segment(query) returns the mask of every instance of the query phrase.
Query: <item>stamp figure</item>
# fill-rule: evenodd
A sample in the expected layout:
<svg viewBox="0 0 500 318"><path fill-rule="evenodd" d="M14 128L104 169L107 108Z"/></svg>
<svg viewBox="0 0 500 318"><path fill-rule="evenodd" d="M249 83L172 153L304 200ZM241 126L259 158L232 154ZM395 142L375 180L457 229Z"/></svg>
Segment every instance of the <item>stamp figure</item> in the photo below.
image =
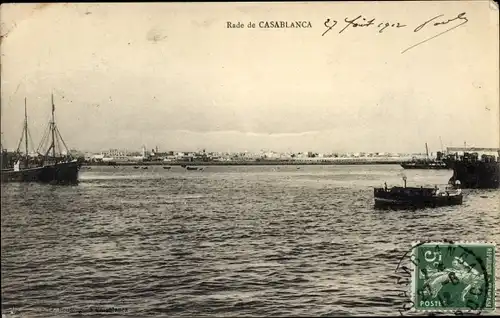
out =
<svg viewBox="0 0 500 318"><path fill-rule="evenodd" d="M420 311L468 311L472 310L487 311L495 311L495 244L487 243L426 243L416 245L413 251L413 261L412 294L415 310Z"/></svg>

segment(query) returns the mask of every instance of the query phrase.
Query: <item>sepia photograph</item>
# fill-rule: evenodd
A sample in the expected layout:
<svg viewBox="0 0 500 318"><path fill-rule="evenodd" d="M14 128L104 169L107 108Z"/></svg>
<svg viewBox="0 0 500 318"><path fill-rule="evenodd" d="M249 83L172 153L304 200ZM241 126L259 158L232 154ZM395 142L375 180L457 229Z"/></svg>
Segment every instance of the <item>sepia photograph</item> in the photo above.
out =
<svg viewBox="0 0 500 318"><path fill-rule="evenodd" d="M500 240L500 60L499 3L492 0L468 1L177 2L123 3L8 3L0 5L1 149L1 318L34 317L290 317L499 314L500 268L496 263L497 244Z"/></svg>

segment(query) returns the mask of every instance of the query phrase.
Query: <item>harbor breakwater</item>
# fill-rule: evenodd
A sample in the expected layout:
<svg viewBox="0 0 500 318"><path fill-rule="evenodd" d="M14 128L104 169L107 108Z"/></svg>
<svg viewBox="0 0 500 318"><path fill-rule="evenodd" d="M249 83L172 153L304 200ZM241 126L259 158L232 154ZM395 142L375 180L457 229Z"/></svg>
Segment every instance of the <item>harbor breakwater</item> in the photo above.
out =
<svg viewBox="0 0 500 318"><path fill-rule="evenodd" d="M125 162L96 162L84 163L85 166L135 166L140 165L179 166L183 165L190 166L254 166L285 165L370 165L393 164L400 164L405 160L397 159L382 160L350 159L340 159L336 160L270 160L248 161L243 160L239 161L154 161L132 162L131 161Z"/></svg>

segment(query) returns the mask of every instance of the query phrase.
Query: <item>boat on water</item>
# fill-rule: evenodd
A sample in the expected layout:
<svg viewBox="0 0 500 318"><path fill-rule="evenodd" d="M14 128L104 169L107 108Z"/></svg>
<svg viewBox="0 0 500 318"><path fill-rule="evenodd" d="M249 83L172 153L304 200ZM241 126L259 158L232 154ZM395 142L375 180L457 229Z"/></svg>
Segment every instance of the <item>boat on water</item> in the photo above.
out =
<svg viewBox="0 0 500 318"><path fill-rule="evenodd" d="M437 152L436 160L429 157L429 153L427 143L425 144L426 150L426 159L421 159L413 158L412 160L401 163L401 167L405 169L428 169L437 170L446 169L450 169L447 164L443 160L443 152Z"/></svg>
<svg viewBox="0 0 500 318"><path fill-rule="evenodd" d="M55 184L74 184L78 183L78 176L82 163L71 157L70 153L57 127L54 114L55 110L53 95L52 96L52 117L47 130L37 150L35 156L30 156L28 149L28 135L29 137L26 97L25 100L25 117L22 136L17 149L13 156L5 162L3 159L7 157L2 154L2 159L1 182L35 182ZM50 141L49 146L45 153L40 153L40 148ZM25 151L24 155L21 154L20 149L23 138L25 142ZM65 147L66 155L62 154L61 143ZM56 155L56 147L59 146L60 153Z"/></svg>
<svg viewBox="0 0 500 318"><path fill-rule="evenodd" d="M196 167L191 167L187 166L186 169L186 170L191 171L193 171L200 170Z"/></svg>
<svg viewBox="0 0 500 318"><path fill-rule="evenodd" d="M444 159L453 171L453 174L449 181L451 184L457 180L460 181L463 188L478 189L491 189L500 188L500 148L468 148L448 147L447 151L455 154L450 154ZM497 152L497 156L485 154L488 152L493 153ZM480 157L479 152L485 152ZM459 152L463 152L462 156L457 153Z"/></svg>
<svg viewBox="0 0 500 318"><path fill-rule="evenodd" d="M424 187L406 187L406 178L403 178L404 182L404 186L395 186L389 189L386 184L383 188L375 188L374 192L375 208L384 209L406 209L431 208L443 206L461 205L463 201L463 195L459 187L448 187L443 191L436 186L434 188Z"/></svg>
<svg viewBox="0 0 500 318"><path fill-rule="evenodd" d="M163 166L163 169L167 169L168 170L172 168L169 166Z"/></svg>
<svg viewBox="0 0 500 318"><path fill-rule="evenodd" d="M420 160L416 159L414 160L401 163L401 167L405 169L421 169L436 170L449 169L449 168L446 163L442 162L443 161L431 160Z"/></svg>

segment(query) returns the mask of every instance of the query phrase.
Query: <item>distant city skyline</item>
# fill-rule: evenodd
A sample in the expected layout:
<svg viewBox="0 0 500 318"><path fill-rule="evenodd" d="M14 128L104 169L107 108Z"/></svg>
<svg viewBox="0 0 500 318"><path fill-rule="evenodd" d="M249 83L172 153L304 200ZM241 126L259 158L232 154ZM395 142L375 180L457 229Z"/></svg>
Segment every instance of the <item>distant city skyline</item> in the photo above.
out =
<svg viewBox="0 0 500 318"><path fill-rule="evenodd" d="M50 118L50 95L54 94L57 124L69 148L93 151L115 148L139 151L144 144L149 150L158 146L161 150L235 152L269 150L280 152L377 152L408 153L425 152L426 141L430 152L441 150L440 137L444 148L454 146L500 147L498 60L498 36L497 17L484 15L483 3L460 3L434 2L434 10L417 2L405 4L410 10L403 16L397 3L377 3L379 19L401 19L414 26L439 13L450 17L466 10L469 23L429 43L402 54L400 49L415 41L390 30L379 35L368 30L348 30L343 34L321 36L325 19L334 13L339 20L353 14L374 12L372 3L323 3L324 10L307 10L307 4L220 4L175 3L85 4L3 4L0 16L2 22L1 117L3 147L16 148L22 131L25 96L27 100L30 130L36 148ZM226 21L268 20L277 18L309 20L313 27L299 30L226 29Z"/></svg>
<svg viewBox="0 0 500 318"><path fill-rule="evenodd" d="M157 146L149 147L143 145L146 153L208 153L219 153L241 154L245 153L252 154L262 154L266 153L285 154L306 154L310 153L322 155L400 155L426 155L426 148L413 151L399 152L381 151L365 151L361 150L355 151L338 151L334 150L326 151L317 151L307 150L294 151L290 150L286 151L278 151L271 149L247 150L237 150L233 151L227 150L215 150L207 148L203 148L191 150L182 148L176 149L164 149ZM80 149L73 147L69 147L67 151L73 151L90 154L102 154L110 152L125 152L129 154L140 154L144 151L142 147L136 148L119 148L111 147L99 149ZM436 156L437 152L447 152L447 148L452 148L455 146L449 146L445 147L443 144L443 148L435 149L428 149L428 154L431 156ZM476 151L476 146L464 143L463 145L460 145L456 148L467 148ZM2 148L8 151L15 151L17 147L12 147L6 146L2 141ZM19 149L21 153L25 153L25 146L24 141L21 141ZM36 146L33 148L30 144L29 149L29 154L36 154ZM487 153L493 152L497 153L497 150L488 150ZM485 153L482 149L480 152Z"/></svg>

